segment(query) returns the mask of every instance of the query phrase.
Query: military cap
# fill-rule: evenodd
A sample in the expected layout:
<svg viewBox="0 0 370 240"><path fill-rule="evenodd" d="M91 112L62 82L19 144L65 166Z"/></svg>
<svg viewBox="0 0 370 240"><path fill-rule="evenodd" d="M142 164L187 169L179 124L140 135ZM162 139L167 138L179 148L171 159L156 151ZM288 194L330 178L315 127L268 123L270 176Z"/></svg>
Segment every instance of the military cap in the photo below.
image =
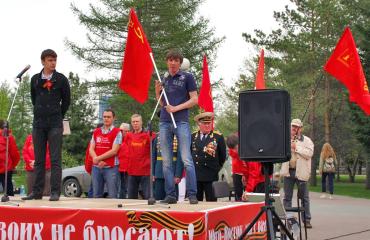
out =
<svg viewBox="0 0 370 240"><path fill-rule="evenodd" d="M208 122L212 122L214 115L212 112L204 112L202 113L201 113L195 116L194 119L197 122L202 122L206 123Z"/></svg>

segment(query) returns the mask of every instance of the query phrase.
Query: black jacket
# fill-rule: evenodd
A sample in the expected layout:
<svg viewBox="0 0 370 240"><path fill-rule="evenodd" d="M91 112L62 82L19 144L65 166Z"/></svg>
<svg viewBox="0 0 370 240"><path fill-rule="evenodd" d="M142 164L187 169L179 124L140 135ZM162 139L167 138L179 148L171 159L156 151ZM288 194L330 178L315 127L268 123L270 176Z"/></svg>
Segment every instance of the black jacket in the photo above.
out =
<svg viewBox="0 0 370 240"><path fill-rule="evenodd" d="M34 109L33 108L34 113L33 126L36 128L58 128L63 126L62 121L67 111L70 104L70 88L68 80L64 75L56 71L55 70L51 78L52 86L49 91L45 86L46 80L41 78L42 72L34 75L31 79L31 98Z"/></svg>
<svg viewBox="0 0 370 240"><path fill-rule="evenodd" d="M196 172L197 181L218 181L218 173L222 167L226 159L226 147L224 138L221 133L216 131L212 131L208 134L206 139L203 141L200 140L200 132L199 131L192 133L192 141L191 150ZM213 156L206 152L206 149L209 144L212 144L217 147L214 156Z"/></svg>

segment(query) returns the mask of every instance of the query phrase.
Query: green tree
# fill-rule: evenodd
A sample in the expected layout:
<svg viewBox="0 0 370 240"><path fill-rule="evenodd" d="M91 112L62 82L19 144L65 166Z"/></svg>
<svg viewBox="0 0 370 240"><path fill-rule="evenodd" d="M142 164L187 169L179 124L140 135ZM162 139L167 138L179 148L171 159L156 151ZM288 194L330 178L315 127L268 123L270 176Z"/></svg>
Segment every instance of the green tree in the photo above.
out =
<svg viewBox="0 0 370 240"><path fill-rule="evenodd" d="M25 138L30 134L32 130L33 110L30 93L30 78L27 74L19 84L18 92L16 97L14 101L14 104L11 116L9 121L19 149L22 149ZM12 97L13 99L14 94L13 92Z"/></svg>
<svg viewBox="0 0 370 240"><path fill-rule="evenodd" d="M70 41L66 41L67 45L76 56L88 63L90 67L96 67L104 69L120 70L127 33L128 16L130 8L134 7L153 51L159 71L163 72L167 69L164 60L166 51L171 48L177 48L181 49L185 57L189 59L192 64L191 70L195 73L196 79L200 80L200 72L202 61L203 53L207 53L209 59L214 59L215 51L223 39L214 37L214 29L208 27L209 21L200 16L196 11L203 0L176 1L158 0L153 1L145 0L134 1L122 0L103 0L99 6L90 5L90 9L88 13L81 12L76 5L72 5L72 10L79 19L80 23L85 26L89 32L87 36L88 46L81 46L77 43ZM111 96L110 104L117 112L118 120L127 122L133 113L141 113L145 120L150 117L155 106L154 81L150 89L148 102L143 105L138 104L126 94L117 89L117 80L107 81L111 83L109 96Z"/></svg>
<svg viewBox="0 0 370 240"><path fill-rule="evenodd" d="M71 134L64 137L63 144L64 149L68 152L68 159L73 158L79 163L83 163L86 148L88 143L91 138L91 132L93 128L94 114L94 110L91 104L88 85L86 82L81 82L81 81L78 75L71 72L69 75L69 80L71 88L71 104L67 113L66 116L70 121Z"/></svg>
<svg viewBox="0 0 370 240"><path fill-rule="evenodd" d="M0 118L6 120L7 118L10 105L10 97L9 86L5 83L7 82L1 82L0 85Z"/></svg>

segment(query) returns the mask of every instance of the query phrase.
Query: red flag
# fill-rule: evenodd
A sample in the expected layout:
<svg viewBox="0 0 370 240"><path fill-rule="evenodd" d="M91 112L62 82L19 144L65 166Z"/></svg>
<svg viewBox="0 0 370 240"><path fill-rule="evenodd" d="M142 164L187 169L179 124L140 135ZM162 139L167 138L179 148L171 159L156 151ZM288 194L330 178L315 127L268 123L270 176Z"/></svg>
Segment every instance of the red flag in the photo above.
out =
<svg viewBox="0 0 370 240"><path fill-rule="evenodd" d="M265 89L266 87L265 88L264 71L264 51L262 48L261 52L259 62L257 73L255 84L255 89Z"/></svg>
<svg viewBox="0 0 370 240"><path fill-rule="evenodd" d="M150 57L150 53L152 52L151 48L146 38L145 34L134 10L131 8L130 15L130 19L128 25L128 30L127 39L122 68L121 79L120 77L119 87L129 95L137 101L142 104L147 100L150 81L153 70L153 64Z"/></svg>
<svg viewBox="0 0 370 240"><path fill-rule="evenodd" d="M207 60L205 55L204 54L203 60L203 64L202 75L203 75L201 88L200 89L200 93L198 99L198 106L206 112L214 112L213 104L211 87L209 74Z"/></svg>
<svg viewBox="0 0 370 240"><path fill-rule="evenodd" d="M364 113L370 114L370 104L368 87L360 60L357 50L355 42L349 27L347 27L338 42L336 47L324 67L324 70L333 76L345 85L349 92L350 97L350 101L355 102L366 112Z"/></svg>

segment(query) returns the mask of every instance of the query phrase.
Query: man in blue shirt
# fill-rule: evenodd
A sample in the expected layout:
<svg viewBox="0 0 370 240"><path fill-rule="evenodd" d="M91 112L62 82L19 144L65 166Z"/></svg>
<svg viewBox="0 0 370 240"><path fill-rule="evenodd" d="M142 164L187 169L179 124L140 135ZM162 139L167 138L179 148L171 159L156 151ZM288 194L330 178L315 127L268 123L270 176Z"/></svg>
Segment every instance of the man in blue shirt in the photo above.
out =
<svg viewBox="0 0 370 240"><path fill-rule="evenodd" d="M166 198L160 202L171 204L177 203L172 163L173 155L173 136L176 135L178 142L178 147L186 172L186 187L190 204L198 204L196 196L197 191L195 169L190 150L191 140L191 133L189 123L189 109L198 103L197 88L194 77L191 73L180 71L180 67L183 60L183 56L178 50L172 49L166 54L166 61L168 69L168 76L163 78L163 84L156 80L156 96L158 101L163 87L167 96L169 104L162 97L161 99L160 130L161 148L163 160L163 170L165 182ZM174 127L171 118L170 113L172 113L176 122L177 128Z"/></svg>

